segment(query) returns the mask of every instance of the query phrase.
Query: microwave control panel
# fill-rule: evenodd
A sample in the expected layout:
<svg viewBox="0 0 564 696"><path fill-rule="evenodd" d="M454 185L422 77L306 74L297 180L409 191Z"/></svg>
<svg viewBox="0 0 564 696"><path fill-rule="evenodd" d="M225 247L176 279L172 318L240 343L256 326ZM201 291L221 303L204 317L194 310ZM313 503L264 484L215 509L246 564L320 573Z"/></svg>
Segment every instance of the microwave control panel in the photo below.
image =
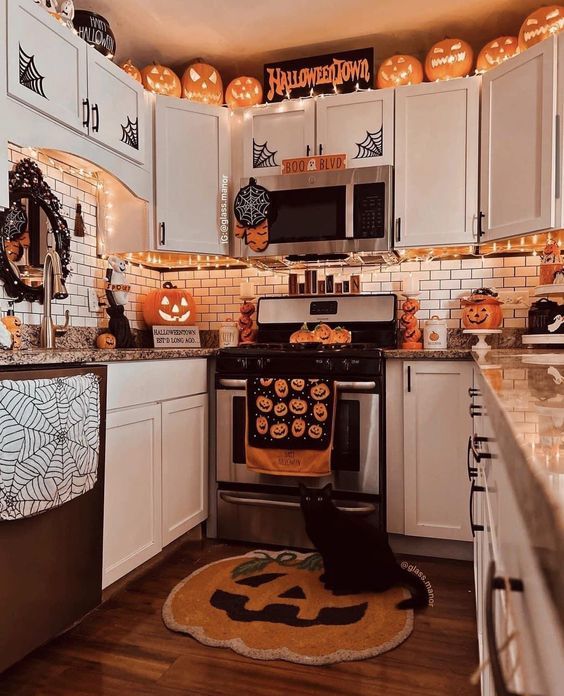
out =
<svg viewBox="0 0 564 696"><path fill-rule="evenodd" d="M386 203L386 184L382 182L354 184L354 230L353 234L355 239L385 238Z"/></svg>

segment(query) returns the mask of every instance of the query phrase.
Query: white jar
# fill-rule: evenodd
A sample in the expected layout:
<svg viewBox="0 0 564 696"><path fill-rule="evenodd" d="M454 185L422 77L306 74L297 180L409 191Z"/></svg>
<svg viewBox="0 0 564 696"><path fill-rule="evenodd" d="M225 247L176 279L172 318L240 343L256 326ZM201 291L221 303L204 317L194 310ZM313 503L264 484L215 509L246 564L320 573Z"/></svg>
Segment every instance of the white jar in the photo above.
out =
<svg viewBox="0 0 564 696"><path fill-rule="evenodd" d="M429 350L445 350L447 347L447 335L448 333L446 320L433 315L425 324L423 333L424 337L424 349Z"/></svg>
<svg viewBox="0 0 564 696"><path fill-rule="evenodd" d="M219 344L220 348L237 347L239 342L239 332L236 323L232 320L226 320L221 325L219 331Z"/></svg>

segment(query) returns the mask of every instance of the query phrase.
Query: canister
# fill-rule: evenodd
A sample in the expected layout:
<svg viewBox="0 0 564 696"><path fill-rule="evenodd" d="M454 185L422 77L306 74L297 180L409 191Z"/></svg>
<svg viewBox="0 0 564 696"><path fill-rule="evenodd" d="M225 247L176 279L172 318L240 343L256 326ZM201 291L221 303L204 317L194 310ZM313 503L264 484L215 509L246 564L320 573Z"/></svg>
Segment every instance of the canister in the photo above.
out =
<svg viewBox="0 0 564 696"><path fill-rule="evenodd" d="M445 350L447 347L447 335L448 333L446 320L434 315L425 323L423 332L424 336L424 348L427 350Z"/></svg>
<svg viewBox="0 0 564 696"><path fill-rule="evenodd" d="M231 319L226 319L221 325L219 331L219 344L220 348L237 347L239 342L239 332L236 323Z"/></svg>

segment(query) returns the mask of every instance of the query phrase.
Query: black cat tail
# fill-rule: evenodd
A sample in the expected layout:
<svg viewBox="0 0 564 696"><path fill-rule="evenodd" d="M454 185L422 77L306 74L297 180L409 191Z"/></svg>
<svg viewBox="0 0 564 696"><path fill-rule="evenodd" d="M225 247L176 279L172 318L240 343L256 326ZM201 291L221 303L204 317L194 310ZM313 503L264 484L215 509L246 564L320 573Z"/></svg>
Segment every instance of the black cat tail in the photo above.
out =
<svg viewBox="0 0 564 696"><path fill-rule="evenodd" d="M408 588L412 593L412 597L408 599L403 600L395 606L399 609L422 609L427 607L429 602L429 597L427 589L422 579L418 576L402 568L399 582Z"/></svg>

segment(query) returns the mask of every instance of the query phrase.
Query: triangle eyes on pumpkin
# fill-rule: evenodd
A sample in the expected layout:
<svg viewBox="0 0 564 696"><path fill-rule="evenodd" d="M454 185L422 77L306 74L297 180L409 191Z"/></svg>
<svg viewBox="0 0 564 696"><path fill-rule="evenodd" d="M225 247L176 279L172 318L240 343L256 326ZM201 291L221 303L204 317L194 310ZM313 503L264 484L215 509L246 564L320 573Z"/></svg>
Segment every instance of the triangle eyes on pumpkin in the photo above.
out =
<svg viewBox="0 0 564 696"><path fill-rule="evenodd" d="M191 67L190 70L190 75L191 79L195 82L199 81L201 76L200 75L195 69Z"/></svg>
<svg viewBox="0 0 564 696"><path fill-rule="evenodd" d="M182 297L181 300L181 306L184 307L188 306L188 302L186 298L184 297Z"/></svg>
<svg viewBox="0 0 564 696"><path fill-rule="evenodd" d="M215 85L217 82L217 72L214 70L211 74L209 78L211 83Z"/></svg>
<svg viewBox="0 0 564 696"><path fill-rule="evenodd" d="M167 306L171 303L170 302L168 298L169 297L164 296L161 301L161 305Z"/></svg>

